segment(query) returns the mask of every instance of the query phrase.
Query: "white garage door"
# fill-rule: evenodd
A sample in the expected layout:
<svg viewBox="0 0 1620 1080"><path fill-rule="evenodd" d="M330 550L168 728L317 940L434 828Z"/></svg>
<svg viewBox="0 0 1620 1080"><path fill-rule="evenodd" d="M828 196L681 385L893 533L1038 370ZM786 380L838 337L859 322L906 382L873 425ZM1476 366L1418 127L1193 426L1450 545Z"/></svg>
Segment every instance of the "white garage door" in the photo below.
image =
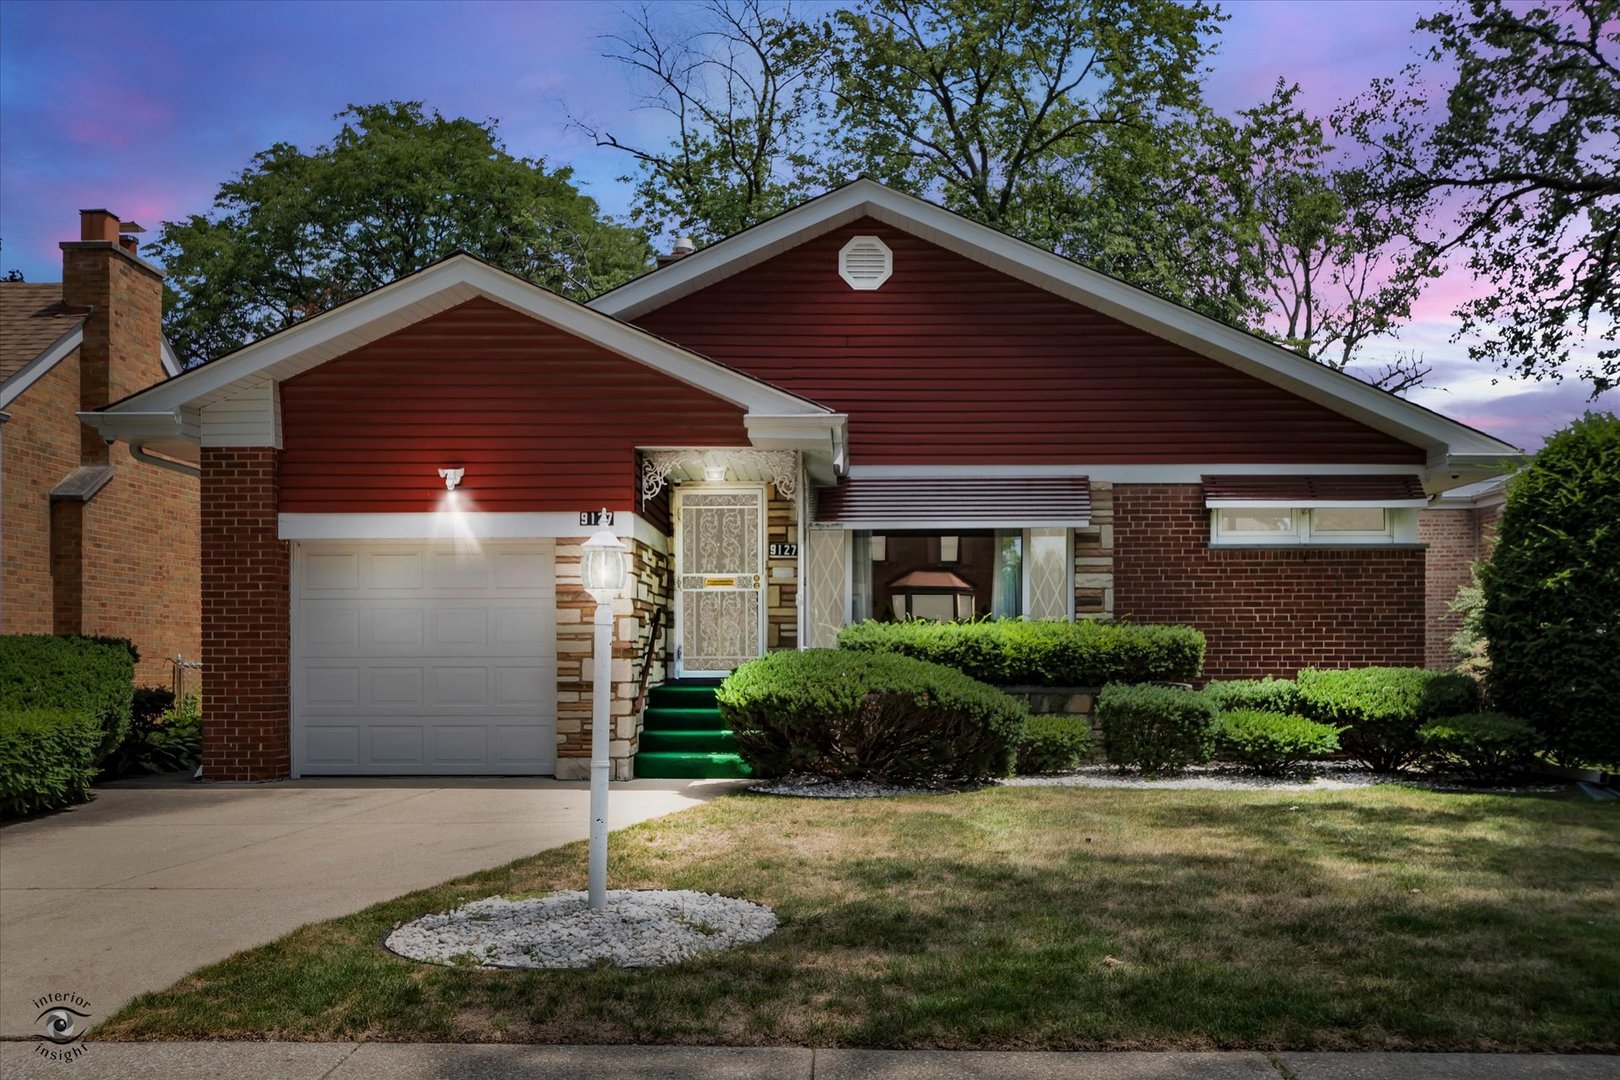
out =
<svg viewBox="0 0 1620 1080"><path fill-rule="evenodd" d="M295 546L293 582L293 744L295 767L300 774L551 774L555 769L556 681L554 542L488 543L477 549L430 542L303 542Z"/></svg>

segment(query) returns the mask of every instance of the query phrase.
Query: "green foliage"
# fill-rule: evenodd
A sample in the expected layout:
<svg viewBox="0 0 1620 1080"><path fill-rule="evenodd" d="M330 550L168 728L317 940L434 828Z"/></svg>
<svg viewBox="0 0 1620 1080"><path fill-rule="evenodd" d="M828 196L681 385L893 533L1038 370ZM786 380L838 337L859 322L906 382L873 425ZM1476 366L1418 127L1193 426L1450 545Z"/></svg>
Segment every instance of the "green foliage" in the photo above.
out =
<svg viewBox="0 0 1620 1080"><path fill-rule="evenodd" d="M1549 752L1564 762L1620 760L1620 417L1591 413L1553 435L1527 468L1510 481L1492 558L1481 569L1485 607L1481 623L1490 648L1492 697L1497 706L1530 722L1540 733Z"/></svg>
<svg viewBox="0 0 1620 1080"><path fill-rule="evenodd" d="M201 759L201 709L199 696L191 693L176 703L171 691L155 688L144 688L147 692L149 705L162 703L166 697L167 705L154 713L143 713L138 699L136 714L128 735L116 751L107 758L102 767L103 775L114 777L134 774L171 772L195 769Z"/></svg>
<svg viewBox="0 0 1620 1080"><path fill-rule="evenodd" d="M1426 724L1418 731L1425 766L1433 771L1455 773L1477 783L1496 783L1521 774L1533 758L1537 745L1536 730L1523 720L1502 713L1486 712L1446 717Z"/></svg>
<svg viewBox="0 0 1620 1080"><path fill-rule="evenodd" d="M1475 564L1471 572L1471 583L1460 588L1448 607L1449 613L1461 616L1459 628L1449 641L1450 650L1458 662L1455 670L1483 682L1488 679L1490 667L1488 643L1484 633L1484 593L1480 578L1481 564Z"/></svg>
<svg viewBox="0 0 1620 1080"><path fill-rule="evenodd" d="M595 202L575 188L569 167L548 170L544 161L516 158L505 151L493 122L446 118L415 101L351 106L335 117L342 123L331 143L308 151L280 142L257 154L239 175L221 185L214 201L216 214L166 223L149 250L167 268L164 331L188 364L210 359L387 284L459 249L563 295L585 299L644 271L650 252L644 236L604 219Z"/></svg>
<svg viewBox="0 0 1620 1080"><path fill-rule="evenodd" d="M133 668L137 657L135 648L125 639L56 637L44 635L0 635L0 710L66 709L84 713L92 717L103 734L92 758L96 766L125 739L131 720L133 697Z"/></svg>
<svg viewBox="0 0 1620 1080"><path fill-rule="evenodd" d="M742 756L765 777L801 771L848 779L868 778L904 784L974 781L1006 774L1027 713L1022 702L947 668L902 656L834 650L780 651L738 667L721 685L716 698Z"/></svg>
<svg viewBox="0 0 1620 1080"><path fill-rule="evenodd" d="M1102 730L1105 754L1112 764L1139 769L1148 774L1180 771L1189 765L1208 761L1213 751L1214 704L1202 694L1168 687L1117 683L1106 686L1097 698L1097 716Z"/></svg>
<svg viewBox="0 0 1620 1080"><path fill-rule="evenodd" d="M1332 725L1319 723L1301 716L1254 710L1238 710L1221 713L1215 724L1216 752L1222 757L1239 763L1260 774L1276 776L1284 775L1305 761L1329 756L1339 749L1339 729Z"/></svg>
<svg viewBox="0 0 1620 1080"><path fill-rule="evenodd" d="M1091 745L1091 725L1085 717L1064 715L1033 715L1025 724L1017 745L1015 771L1020 775L1028 775L1061 772L1076 768Z"/></svg>
<svg viewBox="0 0 1620 1080"><path fill-rule="evenodd" d="M1190 627L1088 621L1038 621L997 619L952 623L912 620L897 622L864 621L844 628L838 635L838 648L848 650L894 652L954 668L973 678L996 685L1097 686L1112 682L1187 681L1196 677L1202 664L1206 642L1202 633Z"/></svg>
<svg viewBox="0 0 1620 1080"><path fill-rule="evenodd" d="M1335 127L1367 146L1370 170L1423 239L1423 257L1439 260L1461 254L1476 284L1456 311L1471 356L1531 378L1558 378L1576 363L1597 394L1620 379L1620 170L1620 0L1572 0L1524 5L1495 0L1466 0L1419 19L1417 29L1432 36L1424 62L1408 67L1400 79L1382 79L1335 118Z"/></svg>
<svg viewBox="0 0 1620 1080"><path fill-rule="evenodd" d="M103 732L95 716L88 712L64 708L19 707L0 704L0 818L18 817L83 801L96 772L95 758Z"/></svg>
<svg viewBox="0 0 1620 1080"><path fill-rule="evenodd" d="M1340 736L1344 749L1371 768L1380 771L1397 771L1412 762L1422 750L1417 730L1430 719L1470 712L1478 705L1478 685L1466 676L1417 668L1367 667L1348 669L1305 669L1298 673L1297 683L1306 714L1320 722L1349 728Z"/></svg>
<svg viewBox="0 0 1620 1080"><path fill-rule="evenodd" d="M1217 712L1240 711L1258 711L1283 714L1298 712L1302 706L1302 699L1294 680L1269 677L1260 679L1212 680L1205 685L1202 691L1213 703Z"/></svg>

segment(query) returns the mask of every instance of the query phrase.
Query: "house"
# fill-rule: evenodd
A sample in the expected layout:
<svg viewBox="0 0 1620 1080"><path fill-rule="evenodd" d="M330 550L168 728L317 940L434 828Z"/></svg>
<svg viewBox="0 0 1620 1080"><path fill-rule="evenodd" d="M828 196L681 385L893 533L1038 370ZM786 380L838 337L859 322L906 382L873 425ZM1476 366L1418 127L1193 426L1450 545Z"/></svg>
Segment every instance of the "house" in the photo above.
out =
<svg viewBox="0 0 1620 1080"><path fill-rule="evenodd" d="M633 769L643 683L720 675L769 649L831 645L842 624L912 603L1036 618L1096 616L1193 623L1209 634L1209 676L1290 672L1303 664L1423 663L1426 573L1417 516L1431 494L1493 474L1518 451L1486 434L935 206L863 179L662 267L582 307L460 254L87 416L98 430L201 465L206 775L225 780L330 773L524 773L584 776L589 745L590 600L580 586L579 547L603 510L632 550L634 589L616 604L612 752L619 777ZM452 492L439 470L462 470Z"/></svg>
<svg viewBox="0 0 1620 1080"><path fill-rule="evenodd" d="M1459 662L1450 645L1462 625L1462 614L1450 610L1460 591L1473 583L1473 567L1490 556L1505 501L1508 476L1497 476L1451 489L1431 499L1428 507L1419 516L1419 538L1426 548L1425 595L1426 599L1425 667L1449 670Z"/></svg>
<svg viewBox="0 0 1620 1080"><path fill-rule="evenodd" d="M176 657L194 663L200 655L199 482L195 470L141 452L139 441L110 444L80 422L77 413L104 406L179 373L180 367L161 332L162 272L139 257L133 227L105 209L81 212L80 240L63 243L63 279L55 284L0 281L0 633L128 636L139 649L138 684L171 685Z"/></svg>

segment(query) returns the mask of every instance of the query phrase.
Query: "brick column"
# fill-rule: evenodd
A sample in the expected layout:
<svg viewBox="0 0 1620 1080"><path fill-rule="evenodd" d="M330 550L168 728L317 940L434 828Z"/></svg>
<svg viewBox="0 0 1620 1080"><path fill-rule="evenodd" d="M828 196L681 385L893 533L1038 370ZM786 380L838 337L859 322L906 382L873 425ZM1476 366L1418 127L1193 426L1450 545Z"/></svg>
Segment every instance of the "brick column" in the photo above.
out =
<svg viewBox="0 0 1620 1080"><path fill-rule="evenodd" d="M203 776L215 780L260 780L286 777L290 771L289 652L290 648L289 569L288 544L277 537L277 483L279 451L269 448L206 448L202 449L203 743Z"/></svg>

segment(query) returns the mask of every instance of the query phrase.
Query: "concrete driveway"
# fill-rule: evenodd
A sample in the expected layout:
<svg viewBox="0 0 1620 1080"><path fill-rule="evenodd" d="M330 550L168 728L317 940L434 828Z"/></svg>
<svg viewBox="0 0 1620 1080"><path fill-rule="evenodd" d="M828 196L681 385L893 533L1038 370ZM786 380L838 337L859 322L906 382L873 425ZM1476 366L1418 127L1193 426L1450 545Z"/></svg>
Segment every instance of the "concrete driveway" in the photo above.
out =
<svg viewBox="0 0 1620 1080"><path fill-rule="evenodd" d="M0 1037L35 1034L36 998L55 992L88 1000L91 1025L137 993L165 987L199 966L269 941L295 928L588 835L586 784L539 779L309 779L256 785L199 784L176 780L107 785L85 806L0 829ZM615 829L699 804L739 786L733 781L645 781L614 784L609 819Z"/></svg>

